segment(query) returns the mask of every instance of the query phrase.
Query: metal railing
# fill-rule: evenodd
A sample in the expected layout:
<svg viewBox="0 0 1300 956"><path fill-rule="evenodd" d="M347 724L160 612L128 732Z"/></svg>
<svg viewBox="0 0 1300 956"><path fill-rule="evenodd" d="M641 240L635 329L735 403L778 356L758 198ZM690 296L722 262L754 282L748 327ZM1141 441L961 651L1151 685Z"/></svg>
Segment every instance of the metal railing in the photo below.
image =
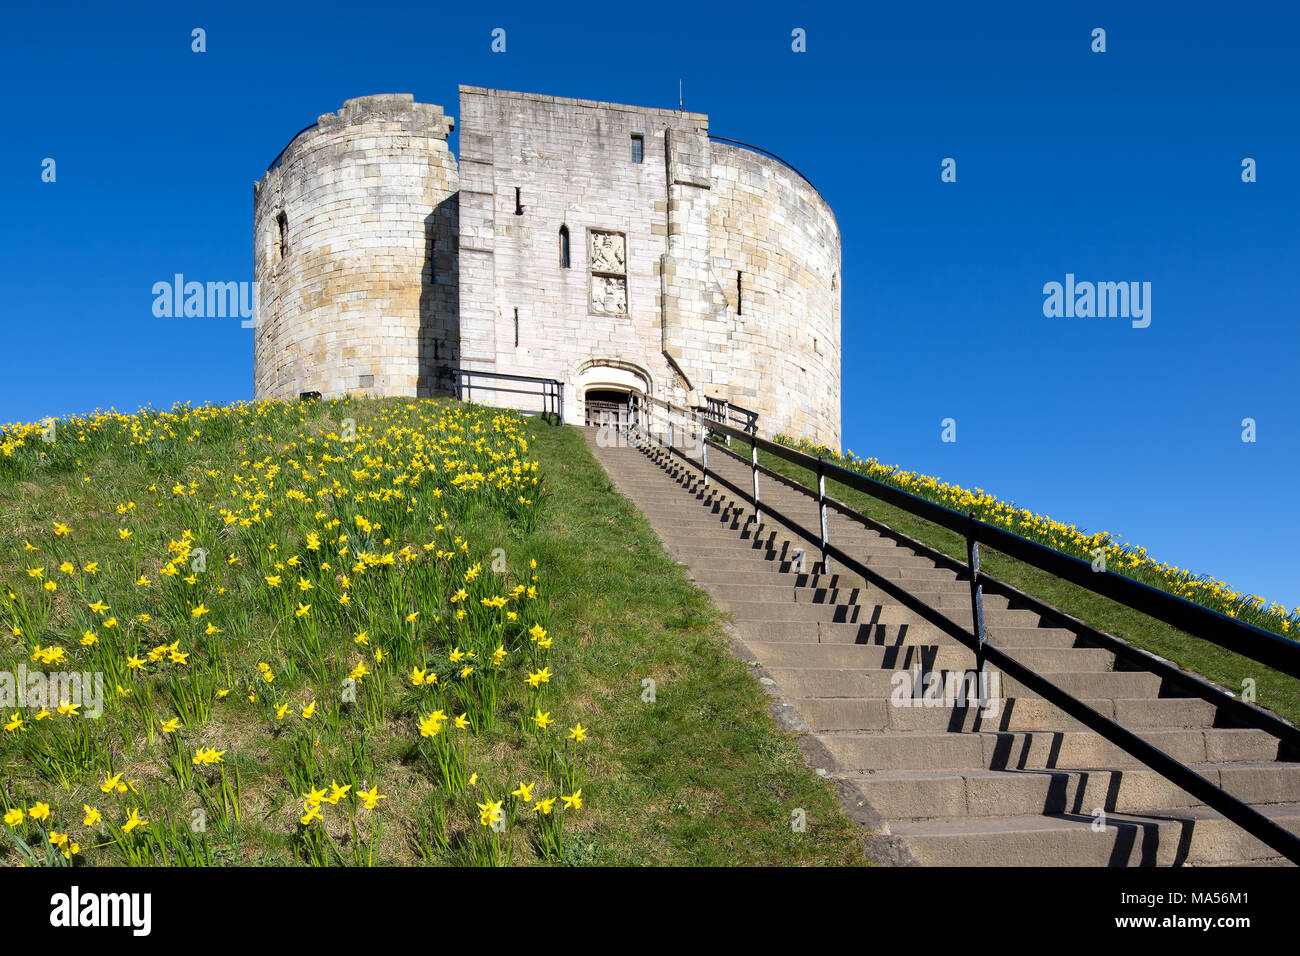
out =
<svg viewBox="0 0 1300 956"><path fill-rule="evenodd" d="M458 400L464 402L473 401L473 392L476 387L482 395L494 396L501 393L535 396L541 399L540 414L549 421L554 417L554 422L559 425L564 419L564 383L558 380L546 378L512 374L458 369L455 373L455 392ZM524 385L520 388L493 383L503 382ZM524 413L534 410L519 409Z"/></svg>
<svg viewBox="0 0 1300 956"><path fill-rule="evenodd" d="M1277 737L1288 756L1300 755L1300 728L1114 636L1100 632L987 575L979 566L980 544L1292 677L1300 678L1300 644L1112 572L1094 571L1091 564L844 468L819 456L809 455L652 398L632 425L643 435L702 472L705 486L711 478L754 506L755 535L765 522L758 478L762 473L818 501L820 528L816 536L767 504L767 513L797 535L821 547L821 573L829 573L832 559L974 652L981 706L987 685L984 672L990 664L1224 816L1290 860L1300 864L1300 838L1189 767L1081 701L986 639L983 610L984 589L1021 601L1122 657L1220 708L1225 715ZM828 507L888 534L963 576L969 583L973 629L966 628L834 545L829 538ZM897 533L825 494L827 478L963 536L968 546L965 564ZM708 470L706 432L718 432L751 445L748 458L719 445L717 450L750 466L753 475L749 491ZM817 474L816 491L759 464L759 449ZM677 428L688 435L691 421L702 451L699 462L673 444ZM657 410L671 423L667 445L651 426Z"/></svg>
<svg viewBox="0 0 1300 956"><path fill-rule="evenodd" d="M710 420L738 427L750 435L757 435L758 412L731 403L725 399L713 398L706 398L706 404L695 409ZM730 445L730 436L722 436L725 444Z"/></svg>
<svg viewBox="0 0 1300 956"><path fill-rule="evenodd" d="M317 128L318 123L312 123L295 134L275 158L268 166L266 172L269 172L279 166L286 152L296 139L304 133Z"/></svg>
<svg viewBox="0 0 1300 956"><path fill-rule="evenodd" d="M710 140L740 147L765 155L777 161L800 177L811 188L820 195L819 191L803 173L783 158L767 149L737 140L716 135L708 134Z"/></svg>
<svg viewBox="0 0 1300 956"><path fill-rule="evenodd" d="M625 403L587 398L583 400L584 412L585 425L598 427L611 426L618 428L626 427L629 406Z"/></svg>

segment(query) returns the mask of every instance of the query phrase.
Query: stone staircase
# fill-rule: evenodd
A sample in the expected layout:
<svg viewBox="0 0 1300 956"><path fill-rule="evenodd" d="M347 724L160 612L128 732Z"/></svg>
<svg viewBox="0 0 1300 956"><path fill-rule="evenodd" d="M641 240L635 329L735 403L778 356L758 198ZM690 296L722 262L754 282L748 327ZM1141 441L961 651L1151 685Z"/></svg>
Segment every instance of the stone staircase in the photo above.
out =
<svg viewBox="0 0 1300 956"><path fill-rule="evenodd" d="M620 490L640 507L669 551L731 616L743 653L774 697L785 725L803 733L800 746L812 764L836 782L847 810L873 833L868 844L876 859L905 864L1079 866L1287 864L1276 852L1013 680L996 675L987 707L919 700L896 690L929 673L963 674L975 664L973 653L855 574L818 573L818 551L768 515L755 536L751 506L716 484L704 489L699 472L655 448L603 447L593 427L585 430L590 448ZM1261 730L1232 726L1205 700L1178 696L1154 673L1114 669L1114 655L998 596L984 595L988 640L1290 830L1300 833L1300 763L1282 759L1278 739ZM969 585L948 569L848 517L832 513L831 541L968 629L971 624ZM761 476L761 501L808 529L820 527L816 501L769 476ZM748 465L714 452L709 469L745 489L751 481Z"/></svg>

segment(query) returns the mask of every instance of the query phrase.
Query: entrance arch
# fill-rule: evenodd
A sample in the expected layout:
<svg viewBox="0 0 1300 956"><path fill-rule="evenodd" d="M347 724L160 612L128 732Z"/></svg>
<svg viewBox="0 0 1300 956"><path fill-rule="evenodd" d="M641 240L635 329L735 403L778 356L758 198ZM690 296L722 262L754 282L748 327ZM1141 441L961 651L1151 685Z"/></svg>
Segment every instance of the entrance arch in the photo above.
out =
<svg viewBox="0 0 1300 956"><path fill-rule="evenodd" d="M584 363L578 371L576 393L583 408L581 420L590 425L626 422L629 404L634 400L653 393L653 384L649 373L634 364L620 360L596 359Z"/></svg>

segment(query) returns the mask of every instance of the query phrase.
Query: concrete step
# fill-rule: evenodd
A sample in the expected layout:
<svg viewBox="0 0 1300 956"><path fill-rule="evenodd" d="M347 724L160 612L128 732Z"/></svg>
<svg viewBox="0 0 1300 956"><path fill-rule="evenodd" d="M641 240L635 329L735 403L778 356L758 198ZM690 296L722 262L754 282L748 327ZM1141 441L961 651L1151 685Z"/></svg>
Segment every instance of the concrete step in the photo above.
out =
<svg viewBox="0 0 1300 956"><path fill-rule="evenodd" d="M1085 726L1040 698L991 698L982 705L969 697L976 685L968 684L952 693L953 705L941 698L914 700L843 698L800 698L792 701L814 731L891 731L895 732L1022 731L1084 730ZM1216 710L1203 701L1180 698L1149 698L1132 701L1094 700L1083 702L1104 716L1116 719L1118 709L1125 711L1120 724L1135 731L1154 729L1204 729L1212 725Z"/></svg>
<svg viewBox="0 0 1300 956"><path fill-rule="evenodd" d="M948 671L961 671L974 668L974 655L959 645L894 644L844 644L777 641L773 642L746 642L764 667L821 669L846 667L851 668L906 670L919 667L925 672L937 669Z"/></svg>
<svg viewBox="0 0 1300 956"><path fill-rule="evenodd" d="M924 644L910 640L905 643L889 645L882 642L844 644L800 642L772 642L750 647L766 666L789 667L850 666L860 668L888 668L903 670L920 667L923 672L967 670L975 668L975 654L959 644ZM1019 662L1044 675L1067 673L1110 672L1113 656L1105 651L1083 648L1042 648L1018 647L1008 653ZM819 659L841 658L854 661L850 664L818 664Z"/></svg>
<svg viewBox="0 0 1300 956"><path fill-rule="evenodd" d="M967 647L930 624L896 624L874 623L837 624L832 622L771 624L766 622L737 621L735 626L748 641L793 641L803 643L862 644L925 644ZM1020 647L1069 648L1076 646L1078 639L1072 632L1054 628L1031 628L1001 627L988 629L989 643L1012 654L1012 649Z"/></svg>
<svg viewBox="0 0 1300 956"><path fill-rule="evenodd" d="M921 643L963 647L959 642L927 624L868 622L849 624L810 621L796 622L736 621L734 626L746 641L757 641L834 644L895 645L910 643Z"/></svg>
<svg viewBox="0 0 1300 956"><path fill-rule="evenodd" d="M815 605L777 604L736 601L719 599L719 606L730 612L736 621L757 621L772 623L821 621L839 623L923 623L915 613L905 608L896 606L878 606L869 608L852 605Z"/></svg>
<svg viewBox="0 0 1300 956"><path fill-rule="evenodd" d="M837 668L764 668L766 675L777 682L787 697L834 697L883 698L891 695L898 684L893 675L898 672L889 669ZM1105 672L1059 673L1050 675L1052 682L1076 698L1090 700L1156 698L1160 692L1160 679L1148 672ZM999 674L1000 691L1003 697L1028 698L1037 696L1011 678Z"/></svg>
<svg viewBox="0 0 1300 956"><path fill-rule="evenodd" d="M845 769L861 771L994 769L1123 768L1142 766L1137 760L1097 734L1087 731L1046 731L917 733L825 733L817 736ZM1141 737L1182 763L1266 762L1277 758L1277 739L1259 730L1230 728L1144 730Z"/></svg>
<svg viewBox="0 0 1300 956"><path fill-rule="evenodd" d="M794 552L802 551L805 566L810 569L819 559L819 554L814 546L804 543L791 542L791 546L780 550L759 546L751 539L736 537L703 540L694 534L683 537L668 535L664 538L678 552L711 565L714 559L725 559L753 554L763 560L794 560ZM865 553L854 556L867 567L874 571L878 565L893 568L933 569L935 565L932 560L900 549L895 553Z"/></svg>
<svg viewBox="0 0 1300 956"><path fill-rule="evenodd" d="M917 613L901 606L881 604L868 605L790 604L729 600L721 597L718 602L737 620L754 620L776 622L825 621L843 623L881 622L896 623L924 623ZM1036 627L1041 621L1041 615L1027 610L986 609L984 616L987 626ZM969 611L964 618L954 609L952 614L945 609L944 613L957 624L969 623Z"/></svg>
<svg viewBox="0 0 1300 956"><path fill-rule="evenodd" d="M873 604L890 597L878 589L873 592L863 589L837 589L800 587L796 578L801 572L792 572L775 578L770 573L762 583L734 583L725 580L709 583L708 588L711 594L742 602L820 604L847 605L861 603L857 599L860 595L865 599L873 599Z"/></svg>
<svg viewBox="0 0 1300 956"><path fill-rule="evenodd" d="M805 557L806 567L811 557L811 567L794 581L778 578L774 579L772 575L781 573L768 562L756 570L740 571L720 570L711 566L704 566L692 571L694 579L703 584L762 585L776 583L822 590L880 589L866 583L862 578L843 574L827 575L816 573L816 566L821 562L815 548ZM911 580L927 582L916 586L918 590L956 594L969 598L969 587L964 581L948 580L936 576L931 579L918 577ZM995 596L985 595L986 601Z"/></svg>
<svg viewBox="0 0 1300 956"><path fill-rule="evenodd" d="M1020 816L1038 814L1093 814L1099 809L1109 813L1140 813L1151 810L1201 806L1199 800L1145 766L1122 769L1080 770L1038 770L908 771L862 775L852 778L878 812L898 822L961 817ZM1298 763L1196 764L1190 768L1226 791L1256 806L1288 802L1300 785L1300 764Z"/></svg>
<svg viewBox="0 0 1300 956"><path fill-rule="evenodd" d="M1161 815L1108 813L1103 830L1094 829L1092 815L1046 815L907 822L891 826L891 833L904 839L922 866L1135 866L1218 865L1231 861L1269 861L1277 858L1277 853L1213 811L1187 807ZM1261 807L1260 811L1293 832L1300 832L1300 805L1283 804Z"/></svg>
<svg viewBox="0 0 1300 956"><path fill-rule="evenodd" d="M681 560L690 562L696 573L706 570L726 572L744 572L768 569L777 573L794 573L793 563L770 552L754 550L753 555L747 554L737 557L712 557L705 562L691 556L682 555L680 549L673 547L673 553L681 556ZM897 582L904 588L909 587L909 581L924 580L936 572L934 568L903 567L880 564L870 561L863 561L873 572L888 580Z"/></svg>

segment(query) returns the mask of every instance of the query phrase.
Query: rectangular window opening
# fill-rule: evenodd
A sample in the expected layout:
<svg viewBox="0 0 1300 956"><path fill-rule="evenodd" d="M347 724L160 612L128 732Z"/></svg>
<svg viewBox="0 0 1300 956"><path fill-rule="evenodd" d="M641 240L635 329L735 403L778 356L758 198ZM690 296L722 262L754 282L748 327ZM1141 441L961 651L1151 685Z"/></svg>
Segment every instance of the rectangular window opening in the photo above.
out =
<svg viewBox="0 0 1300 956"><path fill-rule="evenodd" d="M631 158L634 163L642 163L644 160L644 138L642 134L632 134L631 139Z"/></svg>

